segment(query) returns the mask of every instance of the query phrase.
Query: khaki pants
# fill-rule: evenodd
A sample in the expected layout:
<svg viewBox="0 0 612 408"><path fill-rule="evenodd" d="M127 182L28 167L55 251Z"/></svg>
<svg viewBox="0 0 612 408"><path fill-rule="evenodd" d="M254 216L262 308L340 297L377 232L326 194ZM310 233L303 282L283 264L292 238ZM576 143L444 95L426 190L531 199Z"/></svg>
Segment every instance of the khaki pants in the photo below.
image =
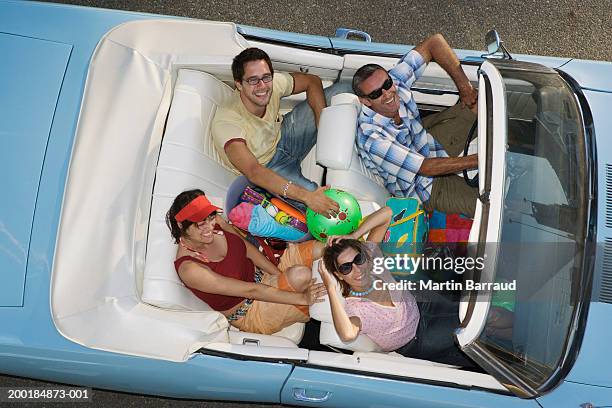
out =
<svg viewBox="0 0 612 408"><path fill-rule="evenodd" d="M255 333L268 334L273 334L297 322L307 322L309 319L309 307L305 306L289 305L255 300L245 316L232 322L233 325L242 331ZM288 281L284 273L289 267L297 265L303 265L312 268L313 258L312 254L314 241L308 241L297 244L291 243L282 255L278 268L283 273L277 276L264 273L261 283L278 288L282 290L291 291L295 292Z"/></svg>
<svg viewBox="0 0 612 408"><path fill-rule="evenodd" d="M459 103L441 112L422 118L423 125L445 149L449 156L455 157L463 152L468 133L476 118L475 114L467 108L463 108ZM428 211L436 210L448 213L461 213L473 217L478 196L478 190L467 185L462 176L453 175L439 176L433 178L432 188L430 199L424 204Z"/></svg>

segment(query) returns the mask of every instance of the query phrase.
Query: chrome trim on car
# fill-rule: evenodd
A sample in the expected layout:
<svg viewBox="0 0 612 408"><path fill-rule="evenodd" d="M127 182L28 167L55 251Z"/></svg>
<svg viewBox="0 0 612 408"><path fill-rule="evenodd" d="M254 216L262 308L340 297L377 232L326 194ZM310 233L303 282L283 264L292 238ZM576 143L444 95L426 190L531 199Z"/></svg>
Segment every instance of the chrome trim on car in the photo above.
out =
<svg viewBox="0 0 612 408"><path fill-rule="evenodd" d="M372 42L372 40L371 36L367 32L359 30L346 28L338 28L335 33L335 37L344 39L348 39L349 35L351 35L363 38L364 42Z"/></svg>
<svg viewBox="0 0 612 408"><path fill-rule="evenodd" d="M553 69L540 64L522 61L513 60L497 59L488 59L487 61L493 64L497 69L501 69L515 71L520 71L538 73L548 73L552 74L558 72Z"/></svg>
<svg viewBox="0 0 612 408"><path fill-rule="evenodd" d="M492 375L506 387L510 391L515 395L521 398L533 398L539 395L537 391L519 377L509 370L503 364L499 362L499 358L477 342L461 350L468 356L478 362L479 366Z"/></svg>

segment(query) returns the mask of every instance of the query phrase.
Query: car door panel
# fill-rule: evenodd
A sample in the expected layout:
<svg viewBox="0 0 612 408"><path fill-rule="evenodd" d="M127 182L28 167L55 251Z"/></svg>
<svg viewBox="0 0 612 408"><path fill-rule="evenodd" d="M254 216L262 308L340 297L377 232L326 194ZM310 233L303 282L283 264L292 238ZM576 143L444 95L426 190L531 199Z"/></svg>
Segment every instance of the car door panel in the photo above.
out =
<svg viewBox="0 0 612 408"><path fill-rule="evenodd" d="M70 342L64 339L59 339L61 349L49 350L44 348L3 345L0 354L0 372L9 375L133 393L155 395L178 398L241 401L256 401L270 403L278 403L281 389L292 368L291 364L275 361L258 361L246 358L242 359L216 355L197 354L186 361L177 362L131 356L90 349Z"/></svg>
<svg viewBox="0 0 612 408"><path fill-rule="evenodd" d="M476 389L447 387L442 385L412 382L395 379L370 376L359 373L336 371L307 367L296 367L283 388L280 401L285 404L324 407L410 407L414 406L438 408L461 407L538 407L536 400L522 400L513 396Z"/></svg>

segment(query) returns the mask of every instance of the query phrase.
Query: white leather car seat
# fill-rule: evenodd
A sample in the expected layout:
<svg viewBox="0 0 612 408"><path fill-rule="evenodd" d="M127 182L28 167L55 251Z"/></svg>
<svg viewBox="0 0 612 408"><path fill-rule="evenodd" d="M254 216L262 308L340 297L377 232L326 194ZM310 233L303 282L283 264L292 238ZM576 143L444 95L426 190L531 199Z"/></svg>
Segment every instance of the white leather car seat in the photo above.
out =
<svg viewBox="0 0 612 408"><path fill-rule="evenodd" d="M357 152L356 142L357 118L361 109L361 105L357 97L353 94L346 93L333 96L330 106L323 109L320 119L317 138L316 153L317 163L327 167L326 183L334 188L342 189L354 195L358 200L364 216L383 206L390 195L379 177L368 170L362 163ZM342 342L334 327L329 300L326 295L324 302L313 304L310 308L311 318L321 321L320 336L320 343L334 347L357 352L380 352L380 347L365 335L360 335L353 341L349 343ZM316 260L313 266L312 272L317 281L322 281L318 272L318 264L321 260Z"/></svg>
<svg viewBox="0 0 612 408"><path fill-rule="evenodd" d="M218 107L230 97L234 90L208 73L181 68L178 74L159 159L154 187L144 276L142 288L142 301L165 309L202 311L223 316L212 309L185 287L178 277L173 264L177 248L165 223L165 215L176 195L185 190L197 188L202 189L214 204L223 209L227 190L236 175L224 166L213 144L211 133L211 122ZM288 346L285 342L259 334L242 334L231 331L230 341L242 341L245 337L258 340L260 345L273 345ZM301 340L304 330L304 323L297 323L275 334L289 339L294 347Z"/></svg>
<svg viewBox="0 0 612 408"><path fill-rule="evenodd" d="M326 184L349 192L355 196L358 200L375 202L382 206L390 195L380 177L366 168L358 156L356 144L357 124L357 118L361 110L361 105L356 95L347 93L343 93L333 97L330 106L323 109L320 119L317 138L316 153L317 162L327 168Z"/></svg>

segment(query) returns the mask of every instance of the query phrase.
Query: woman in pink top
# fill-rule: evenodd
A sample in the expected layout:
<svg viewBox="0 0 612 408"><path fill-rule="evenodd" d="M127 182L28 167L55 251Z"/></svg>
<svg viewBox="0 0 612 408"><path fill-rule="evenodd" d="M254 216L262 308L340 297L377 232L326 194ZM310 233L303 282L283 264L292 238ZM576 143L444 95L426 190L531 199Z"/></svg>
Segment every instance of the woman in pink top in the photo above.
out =
<svg viewBox="0 0 612 408"><path fill-rule="evenodd" d="M386 207L369 216L353 234L340 237L332 237L328 240L329 246L324 250L323 261L319 267L319 271L328 290L334 325L339 336L343 342L350 342L360 334L366 335L385 351L390 351L400 348L415 337L419 319L419 312L415 299L409 291L382 289L382 282L395 282L388 271L378 274L372 274L373 258L383 256L377 244L381 241L389 224L392 214L390 208ZM344 308L335 288L339 284L346 301ZM369 232L368 242L362 243L355 239Z"/></svg>
<svg viewBox="0 0 612 408"><path fill-rule="evenodd" d="M360 334L366 335L384 351L393 351L403 346L415 337L419 319L419 311L414 297L409 291L383 289L381 284L394 282L389 272L385 271L379 275L372 274L372 258L383 256L375 243L364 243L350 239L345 239L327 248L319 269L325 285L328 289L334 325L339 336L343 342L350 342ZM332 289L337 281L341 285L346 302L343 308L337 291ZM326 270L332 270L334 275L331 274Z"/></svg>
<svg viewBox="0 0 612 408"><path fill-rule="evenodd" d="M335 329L343 342L353 341L360 333L366 335L385 351L396 350L404 356L418 358L467 367L472 367L473 363L460 351L454 343L453 333L459 324L457 303L431 291L415 293L418 303L410 290L390 290L382 283L392 283L396 282L386 268L379 274L373 272L373 258L383 256L378 246L385 234L393 214L390 208L384 207L368 217L354 233L346 236L330 237L319 268L323 283L327 287ZM342 290L342 296L346 298L344 308L336 288L338 284ZM362 243L356 239L369 232L366 243Z"/></svg>

